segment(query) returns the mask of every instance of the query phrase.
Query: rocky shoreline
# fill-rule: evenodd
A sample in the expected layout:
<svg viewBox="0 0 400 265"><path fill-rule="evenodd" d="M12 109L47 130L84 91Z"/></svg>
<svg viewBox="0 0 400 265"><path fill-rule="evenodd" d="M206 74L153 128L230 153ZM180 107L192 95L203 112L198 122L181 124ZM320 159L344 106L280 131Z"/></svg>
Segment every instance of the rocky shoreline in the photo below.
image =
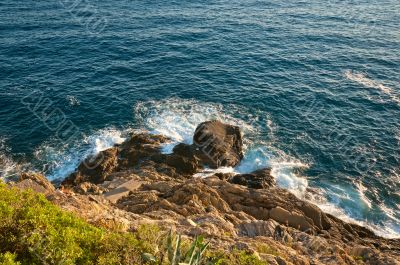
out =
<svg viewBox="0 0 400 265"><path fill-rule="evenodd" d="M379 237L366 228L343 221L329 214L323 212L316 206L306 201L301 200L287 190L277 187L269 169L263 169L247 174L233 174L217 173L206 178L192 176L206 168L214 168L237 165L243 157L242 136L239 127L225 124L217 121L208 121L199 125L194 135L192 145L178 144L171 154L162 154L161 146L170 140L162 135L154 135L146 133L134 133L124 143L101 152L95 157L88 158L80 164L76 171L63 181L57 189L40 174L22 174L16 186L23 189L30 188L45 194L48 199L63 208L77 213L91 223L120 227L125 231L134 231L140 224L149 223L156 224L166 229L173 229L181 234L189 236L205 235L213 247L228 251L234 248L243 249L258 256L269 264L392 264L400 264L400 239L388 239Z"/></svg>

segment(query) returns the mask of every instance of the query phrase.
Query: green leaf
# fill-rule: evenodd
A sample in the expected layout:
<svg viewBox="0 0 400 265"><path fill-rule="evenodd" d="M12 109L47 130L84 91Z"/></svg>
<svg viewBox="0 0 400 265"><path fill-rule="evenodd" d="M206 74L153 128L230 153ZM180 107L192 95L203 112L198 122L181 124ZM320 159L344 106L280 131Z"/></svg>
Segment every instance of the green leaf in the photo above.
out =
<svg viewBox="0 0 400 265"><path fill-rule="evenodd" d="M142 256L143 260L145 260L147 262L156 262L157 260L155 256L149 253L143 253Z"/></svg>

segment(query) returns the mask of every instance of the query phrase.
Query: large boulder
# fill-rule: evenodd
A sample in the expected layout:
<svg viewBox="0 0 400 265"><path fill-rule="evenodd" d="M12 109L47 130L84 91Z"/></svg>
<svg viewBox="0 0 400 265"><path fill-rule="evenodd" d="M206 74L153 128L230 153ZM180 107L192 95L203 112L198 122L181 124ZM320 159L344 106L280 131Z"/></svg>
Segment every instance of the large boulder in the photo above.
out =
<svg viewBox="0 0 400 265"><path fill-rule="evenodd" d="M207 121L198 125L195 131L193 138L194 146L196 147L197 155L203 163L212 168L217 168L221 166L235 166L240 162L243 157L242 140L242 136L239 127L231 125L225 124L219 121Z"/></svg>

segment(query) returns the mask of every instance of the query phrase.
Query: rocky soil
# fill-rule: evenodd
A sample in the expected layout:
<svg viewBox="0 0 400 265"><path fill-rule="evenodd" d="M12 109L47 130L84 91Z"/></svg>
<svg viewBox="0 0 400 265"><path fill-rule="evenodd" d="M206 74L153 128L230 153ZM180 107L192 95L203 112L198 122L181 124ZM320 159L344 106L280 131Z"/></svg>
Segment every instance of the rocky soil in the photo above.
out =
<svg viewBox="0 0 400 265"><path fill-rule="evenodd" d="M142 133L135 133L122 144L104 151L96 156L83 161L74 173L63 181L57 189L42 176L34 173L22 174L19 182L14 185L24 189L31 188L46 195L48 199L65 209L75 212L93 224L119 228L126 231L134 231L141 223L154 223L166 229L173 228L179 233L189 236L204 235L211 241L212 247L228 251L233 248L242 249L255 253L269 264L305 264L372 264L377 265L400 264L400 239L387 239L379 237L366 228L344 222L333 216L323 212L316 206L306 201L301 200L289 192L276 186L268 168L241 175L219 173L206 178L194 177L195 173L201 172L205 168L216 168L220 166L235 166L243 157L242 136L238 127L224 124L217 121L209 121L199 125L194 135L193 145L180 144L175 147L172 154L163 154L160 150L161 145L170 141L165 136Z"/></svg>

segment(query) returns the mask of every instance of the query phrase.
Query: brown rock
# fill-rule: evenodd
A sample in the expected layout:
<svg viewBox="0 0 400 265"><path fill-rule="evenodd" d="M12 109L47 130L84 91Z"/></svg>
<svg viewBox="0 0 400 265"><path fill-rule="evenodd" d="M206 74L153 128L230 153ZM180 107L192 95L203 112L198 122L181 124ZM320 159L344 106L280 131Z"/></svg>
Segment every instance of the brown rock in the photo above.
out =
<svg viewBox="0 0 400 265"><path fill-rule="evenodd" d="M62 182L62 186L73 186L86 181L97 184L101 183L105 181L107 176L112 173L114 169L116 169L118 162L117 158L118 150L116 147L114 147L101 152L94 157L88 158L83 162L79 166L76 172L72 174Z"/></svg>
<svg viewBox="0 0 400 265"><path fill-rule="evenodd" d="M120 166L123 168L129 168L137 166L139 162L150 159L160 163L164 162L165 156L160 153L160 145L167 142L169 138L159 135L155 135L143 133L138 134L134 134L119 147L120 151Z"/></svg>
<svg viewBox="0 0 400 265"><path fill-rule="evenodd" d="M242 136L239 127L225 124L219 121L208 121L200 124L196 129L193 139L194 145L197 149L197 153L202 162L211 167L216 168L222 166L234 166L238 164L243 157L242 142Z"/></svg>
<svg viewBox="0 0 400 265"><path fill-rule="evenodd" d="M21 174L19 179L20 183L22 182L25 184L19 184L20 187L29 185L28 183L33 186L31 188L39 192L43 193L54 192L55 188L46 177L41 174L32 172L28 173L23 173Z"/></svg>
<svg viewBox="0 0 400 265"><path fill-rule="evenodd" d="M314 226L315 224L318 228L326 230L330 228L331 227L330 222L327 216L316 206L306 202L304 202L304 203L300 208L307 217L313 220Z"/></svg>
<svg viewBox="0 0 400 265"><path fill-rule="evenodd" d="M233 177L229 178L229 182L240 185L246 186L250 188L257 189L266 189L275 186L275 180L273 176L271 174L271 169L268 168L255 171L249 174L242 174L234 175Z"/></svg>
<svg viewBox="0 0 400 265"><path fill-rule="evenodd" d="M168 155L166 158L166 164L170 166L175 168L178 173L185 175L191 175L195 174L198 170L199 168L199 164L197 158L193 157L186 157L178 155L172 154L173 155Z"/></svg>
<svg viewBox="0 0 400 265"><path fill-rule="evenodd" d="M134 179L124 183L116 188L104 194L104 197L110 201L110 202L115 203L122 198L128 195L131 191L135 191L139 189L145 182L143 181L138 181Z"/></svg>
<svg viewBox="0 0 400 265"><path fill-rule="evenodd" d="M238 231L240 235L251 237L262 236L266 236L270 237L274 236L275 229L278 224L273 220L263 221L258 220L256 221L247 221L242 223L237 226Z"/></svg>

